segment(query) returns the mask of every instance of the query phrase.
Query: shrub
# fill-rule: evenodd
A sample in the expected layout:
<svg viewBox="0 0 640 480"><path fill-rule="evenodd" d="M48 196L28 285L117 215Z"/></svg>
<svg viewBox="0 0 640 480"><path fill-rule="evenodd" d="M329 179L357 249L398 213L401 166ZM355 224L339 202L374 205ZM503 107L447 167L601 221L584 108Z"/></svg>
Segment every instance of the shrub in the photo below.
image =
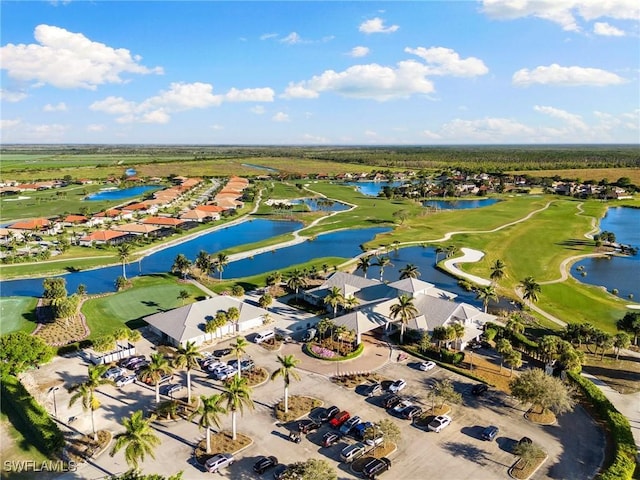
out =
<svg viewBox="0 0 640 480"><path fill-rule="evenodd" d="M634 438L627 418L622 415L606 397L598 387L580 375L573 372L567 372L568 377L580 386L595 408L597 413L606 421L614 441L615 457L612 464L599 474L599 480L631 480L636 467L635 458L637 451Z"/></svg>
<svg viewBox="0 0 640 480"><path fill-rule="evenodd" d="M116 340L113 335L104 335L94 339L92 347L97 352L108 352L112 350L115 350L116 346Z"/></svg>

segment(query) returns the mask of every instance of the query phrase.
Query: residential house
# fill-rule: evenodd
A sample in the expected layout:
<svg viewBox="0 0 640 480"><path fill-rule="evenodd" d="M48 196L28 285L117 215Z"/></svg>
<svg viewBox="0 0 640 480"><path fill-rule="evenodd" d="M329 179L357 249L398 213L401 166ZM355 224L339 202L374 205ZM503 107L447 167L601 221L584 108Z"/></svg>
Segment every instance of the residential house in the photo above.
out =
<svg viewBox="0 0 640 480"><path fill-rule="evenodd" d="M55 235L61 231L61 225L56 222L52 222L45 218L37 218L33 219L21 221L9 225L9 228L14 230L25 231L44 234L47 235Z"/></svg>
<svg viewBox="0 0 640 480"><path fill-rule="evenodd" d="M117 245L131 240L135 237L128 233L111 230L100 230L84 236L79 239L79 245L89 247L96 245L101 245L105 244L110 245Z"/></svg>

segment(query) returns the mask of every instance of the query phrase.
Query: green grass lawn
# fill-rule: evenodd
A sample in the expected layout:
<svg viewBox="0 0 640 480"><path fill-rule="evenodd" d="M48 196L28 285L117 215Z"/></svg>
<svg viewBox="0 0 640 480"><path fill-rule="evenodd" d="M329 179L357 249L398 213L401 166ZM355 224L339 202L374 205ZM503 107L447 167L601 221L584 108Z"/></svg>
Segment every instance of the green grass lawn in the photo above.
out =
<svg viewBox="0 0 640 480"><path fill-rule="evenodd" d="M142 317L179 307L183 305L183 301L178 298L179 291L184 290L190 292L190 298L186 300L186 304L204 298L205 294L192 284L179 282L175 277L168 275L152 275L133 279L133 287L124 291L110 295L89 300L84 303L82 310L86 317L91 332L90 339L110 333L125 324L130 328L137 328L143 325Z"/></svg>
<svg viewBox="0 0 640 480"><path fill-rule="evenodd" d="M23 331L29 333L35 329L35 308L37 304L37 299L29 297L0 297L0 311L1 325L0 330L2 334L6 334L16 331Z"/></svg>
<svg viewBox="0 0 640 480"><path fill-rule="evenodd" d="M26 438L11 422L7 414L11 414L11 418L19 424L21 420L19 416L7 411L8 407L7 402L2 402L2 413L0 413L0 434L2 437L2 442L0 442L0 456L3 460L16 462L23 461L32 461L39 465L49 459L34 446L35 440ZM13 473L5 470L4 465L1 471L0 479L14 479L19 478L25 480L40 478L41 479L46 479L54 477L41 472L31 472ZM22 428L23 431L28 432L28 429Z"/></svg>

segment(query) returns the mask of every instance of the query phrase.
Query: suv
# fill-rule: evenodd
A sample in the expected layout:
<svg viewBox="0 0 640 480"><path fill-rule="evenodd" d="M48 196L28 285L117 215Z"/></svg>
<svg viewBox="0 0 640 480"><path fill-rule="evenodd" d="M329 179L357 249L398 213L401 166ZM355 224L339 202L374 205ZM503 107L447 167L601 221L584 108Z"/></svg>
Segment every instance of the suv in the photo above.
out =
<svg viewBox="0 0 640 480"><path fill-rule="evenodd" d="M496 437L499 432L499 428L496 426L487 426L483 431L481 435L484 440L491 441Z"/></svg>
<svg viewBox="0 0 640 480"><path fill-rule="evenodd" d="M391 466L391 462L388 458L385 457L381 458L375 458L366 463L363 468L363 474L366 478L373 479L378 475L388 470Z"/></svg>
<svg viewBox="0 0 640 480"><path fill-rule="evenodd" d="M274 456L261 456L255 464L254 463L253 469L255 472L261 475L267 470L274 467L278 464L278 459Z"/></svg>
<svg viewBox="0 0 640 480"><path fill-rule="evenodd" d="M360 442L353 444L346 447L342 450L340 456L343 461L349 463L365 454L368 448L364 443Z"/></svg>
<svg viewBox="0 0 640 480"><path fill-rule="evenodd" d="M355 416L350 418L341 425L339 429L339 433L343 435L347 435L354 427L360 423L361 423L361 419L359 416Z"/></svg>
<svg viewBox="0 0 640 480"><path fill-rule="evenodd" d="M213 473L217 471L222 468L226 467L234 463L234 458L232 454L228 453L221 453L214 456L207 460L205 464L205 468L208 472Z"/></svg>
<svg viewBox="0 0 640 480"><path fill-rule="evenodd" d="M325 447L329 447L335 444L340 440L340 436L337 433L333 432L328 432L323 435L322 440L322 446Z"/></svg>
<svg viewBox="0 0 640 480"><path fill-rule="evenodd" d="M315 337L317 333L317 330L314 328L309 328L305 333L303 337L303 342L308 342L312 341Z"/></svg>
<svg viewBox="0 0 640 480"><path fill-rule="evenodd" d="M383 399L383 404L384 408L389 409L393 408L394 407L403 400L396 394L390 394Z"/></svg>
<svg viewBox="0 0 640 480"><path fill-rule="evenodd" d="M320 422L325 423L331 420L340 410L337 406L331 406L331 407L324 409L319 410L317 414L315 415Z"/></svg>
<svg viewBox="0 0 640 480"><path fill-rule="evenodd" d="M373 396L379 393L382 389L380 383L372 383L374 384L369 384L364 387L363 392L363 393L369 397Z"/></svg>
<svg viewBox="0 0 640 480"><path fill-rule="evenodd" d="M351 417L348 411L342 411L338 413L332 418L331 419L329 423L330 423L331 427L336 428L338 428Z"/></svg>

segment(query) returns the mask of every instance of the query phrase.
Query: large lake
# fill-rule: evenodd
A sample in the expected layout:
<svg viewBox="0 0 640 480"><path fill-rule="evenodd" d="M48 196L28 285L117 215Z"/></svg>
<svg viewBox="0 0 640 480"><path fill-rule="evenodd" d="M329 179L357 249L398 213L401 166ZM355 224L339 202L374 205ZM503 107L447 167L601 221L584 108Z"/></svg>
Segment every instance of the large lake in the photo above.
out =
<svg viewBox="0 0 640 480"><path fill-rule="evenodd" d="M117 201L125 199L138 197L151 190L157 190L163 187L160 186L137 186L123 189L109 190L103 190L87 196L85 199L91 201Z"/></svg>
<svg viewBox="0 0 640 480"><path fill-rule="evenodd" d="M444 200L427 200L422 203L423 206L439 210L459 210L479 208L493 205L499 202L499 200L495 198L481 198L477 199L451 200L450 201Z"/></svg>
<svg viewBox="0 0 640 480"><path fill-rule="evenodd" d="M610 292L615 288L619 291L618 296L629 299L629 294L633 295L635 301L640 300L640 255L625 257L588 258L575 263L572 267L571 272L574 277L581 282L604 287ZM600 230L613 232L616 236L616 242L640 248L640 209L624 207L610 207L600 223ZM577 267L583 267L587 274L583 277Z"/></svg>
<svg viewBox="0 0 640 480"><path fill-rule="evenodd" d="M382 190L384 186L397 187L402 186L405 182L398 181L388 182L378 182L369 181L365 182L349 182L345 185L355 186L362 194L369 196L377 197Z"/></svg>

